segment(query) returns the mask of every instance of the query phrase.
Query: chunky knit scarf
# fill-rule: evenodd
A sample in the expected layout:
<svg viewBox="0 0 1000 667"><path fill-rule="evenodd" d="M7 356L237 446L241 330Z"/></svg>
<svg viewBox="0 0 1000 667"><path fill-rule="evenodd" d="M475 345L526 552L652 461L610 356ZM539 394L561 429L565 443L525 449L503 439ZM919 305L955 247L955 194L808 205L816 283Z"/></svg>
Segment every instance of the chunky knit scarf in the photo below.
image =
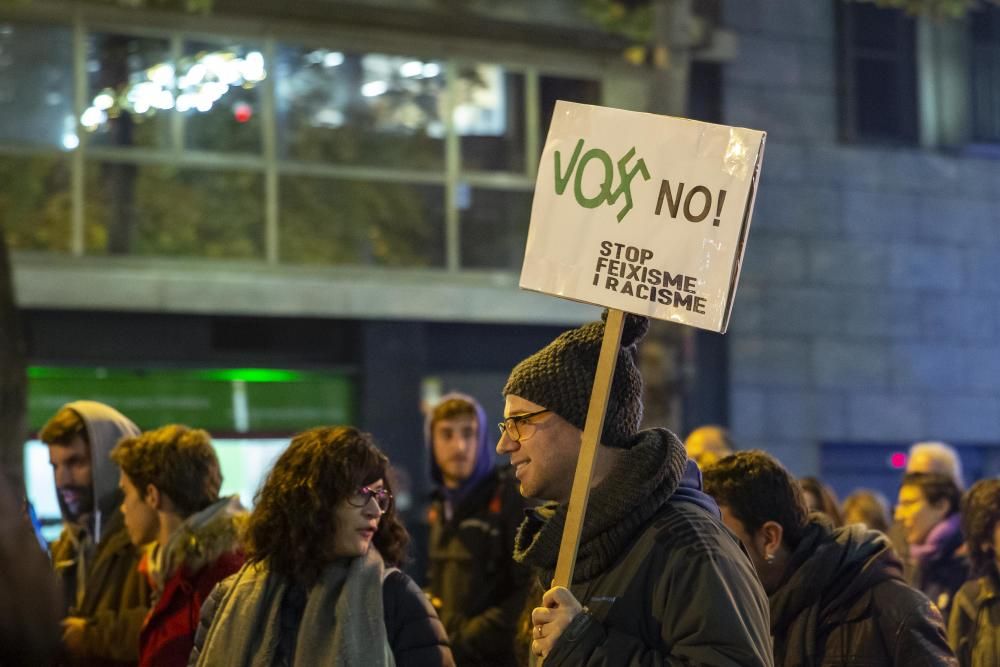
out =
<svg viewBox="0 0 1000 667"><path fill-rule="evenodd" d="M388 641L383 615L382 584L385 571L381 555L371 547L366 555L352 559L348 565L338 562L330 565L309 591L295 641L294 665L336 665L346 667L393 667L395 663ZM269 575L266 563L247 564L237 573L228 593L222 601L205 641L197 665L229 665L268 667L272 664L279 641L281 603L290 585L279 577Z"/></svg>
<svg viewBox="0 0 1000 667"><path fill-rule="evenodd" d="M625 549L629 547L636 535L673 495L683 475L687 458L682 443L669 430L658 428L639 432L609 474L600 485L591 491L574 571L573 584L590 581L607 570ZM568 506L550 503L527 517L516 535L514 559L537 568L542 582L550 582L554 574Z"/></svg>

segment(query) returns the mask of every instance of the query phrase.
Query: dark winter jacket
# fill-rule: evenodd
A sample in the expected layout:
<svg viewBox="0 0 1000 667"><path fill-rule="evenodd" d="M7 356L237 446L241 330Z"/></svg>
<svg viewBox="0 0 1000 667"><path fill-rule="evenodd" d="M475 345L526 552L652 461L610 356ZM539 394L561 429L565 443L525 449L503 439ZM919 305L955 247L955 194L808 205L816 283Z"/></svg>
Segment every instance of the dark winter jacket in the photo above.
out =
<svg viewBox="0 0 1000 667"><path fill-rule="evenodd" d="M524 514L524 502L508 469L494 471L470 492L449 513L446 499L440 495L432 505L429 514L430 525L428 591L449 636L457 665L510 665L514 663L513 641L518 615L524 606L531 570L513 560L514 537Z"/></svg>
<svg viewBox="0 0 1000 667"><path fill-rule="evenodd" d="M138 658L138 639L141 626L149 608L150 590L147 581L137 570L141 554L130 542L120 510L121 496L118 486L119 470L110 459L110 451L122 437L139 435L139 429L128 419L110 407L93 401L78 401L68 404L84 421L90 446L95 512L80 525L67 520L62 533L51 549L53 565L63 581L68 615L88 619L83 639L84 654L79 661L89 665L135 664ZM66 517L66 510L60 497L60 507Z"/></svg>
<svg viewBox="0 0 1000 667"><path fill-rule="evenodd" d="M245 560L238 542L239 529L246 515L236 496L222 499L186 520L171 537L169 544L154 556L150 553L147 559L159 563L159 568L144 561L143 569L151 572L156 601L142 628L140 639L140 665L144 667L185 667L191 652L202 604L217 583L239 570Z"/></svg>
<svg viewBox="0 0 1000 667"><path fill-rule="evenodd" d="M961 667L995 667L1000 664L1000 584L995 573L969 581L957 592L953 603L948 628L949 642L958 656Z"/></svg>
<svg viewBox="0 0 1000 667"><path fill-rule="evenodd" d="M385 577L382 588L383 615L389 644L397 667L455 667L444 629L425 595L411 578L399 570L393 570ZM217 610L235 581L233 576L218 584L203 605L194 645L188 664L196 665ZM297 628L297 620L281 618L281 632L294 632Z"/></svg>
<svg viewBox="0 0 1000 667"><path fill-rule="evenodd" d="M772 664L766 596L745 551L733 534L699 503L673 497L688 464L682 444L665 428L640 432L608 476L591 493L570 591L589 610L578 615L565 630L544 662L547 667L563 665L700 665L749 667ZM547 589L553 575L566 516L566 506L552 504L530 513L519 531L514 557L535 567L539 585ZM688 486L687 495L700 492ZM537 606L537 600L528 600L529 606Z"/></svg>
<svg viewBox="0 0 1000 667"><path fill-rule="evenodd" d="M776 665L788 667L859 666L943 667L957 665L946 641L942 617L925 596L909 586L902 580L902 567L884 534L856 525L835 529L825 518L814 515L812 523L790 558L789 573L782 585L770 595L771 619Z"/></svg>
<svg viewBox="0 0 1000 667"><path fill-rule="evenodd" d="M0 665L49 665L58 647L61 634L62 594L59 582L51 570L49 559L35 538L29 519L26 515L23 497L18 498L9 488L5 471L0 467Z"/></svg>
<svg viewBox="0 0 1000 667"><path fill-rule="evenodd" d="M909 546L909 553L914 567L913 574L913 585L937 605L943 617L949 618L952 600L955 594L968 578L968 561L964 554L964 540L960 526L960 514L954 513L933 528L923 544Z"/></svg>

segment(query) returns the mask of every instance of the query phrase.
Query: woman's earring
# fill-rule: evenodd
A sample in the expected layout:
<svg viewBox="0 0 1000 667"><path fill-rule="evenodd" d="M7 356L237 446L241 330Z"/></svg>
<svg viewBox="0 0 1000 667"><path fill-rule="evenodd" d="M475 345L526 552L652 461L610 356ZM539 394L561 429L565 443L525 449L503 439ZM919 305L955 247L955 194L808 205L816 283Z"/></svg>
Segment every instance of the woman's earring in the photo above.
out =
<svg viewBox="0 0 1000 667"><path fill-rule="evenodd" d="M773 553L769 553L765 555L765 560L768 565L772 565L775 559L775 555Z"/></svg>

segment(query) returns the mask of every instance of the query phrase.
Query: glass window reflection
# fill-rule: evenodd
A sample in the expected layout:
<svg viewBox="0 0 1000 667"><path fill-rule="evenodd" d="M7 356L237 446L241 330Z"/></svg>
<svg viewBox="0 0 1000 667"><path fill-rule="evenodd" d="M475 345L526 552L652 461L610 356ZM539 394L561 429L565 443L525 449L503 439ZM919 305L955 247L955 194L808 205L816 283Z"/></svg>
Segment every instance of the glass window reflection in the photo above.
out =
<svg viewBox="0 0 1000 667"><path fill-rule="evenodd" d="M253 172L203 170L123 163L96 162L87 164L87 252L97 254L123 254L206 257L211 258L259 258L263 256L264 221L263 216L263 176Z"/></svg>
<svg viewBox="0 0 1000 667"><path fill-rule="evenodd" d="M506 191L477 188L461 185L459 199L462 205L461 218L461 268L477 269L520 270L523 261L524 247L529 225L532 200L532 193L527 191Z"/></svg>
<svg viewBox="0 0 1000 667"><path fill-rule="evenodd" d="M0 21L0 142L50 146L70 151L78 145L73 108L73 67L71 30L67 27L56 25L14 24Z"/></svg>
<svg viewBox="0 0 1000 667"><path fill-rule="evenodd" d="M277 101L280 155L288 159L374 166L382 165L406 169L443 167L445 126L441 110L445 80L444 68L440 62L380 54L354 54L331 50L285 45L279 48L278 58Z"/></svg>
<svg viewBox="0 0 1000 667"><path fill-rule="evenodd" d="M174 68L169 59L169 45L167 40L108 33L94 33L87 37L88 96L87 106L81 114L80 123L93 145L162 148L169 146L169 114L175 105Z"/></svg>
<svg viewBox="0 0 1000 667"><path fill-rule="evenodd" d="M289 175L281 178L281 258L286 262L404 267L441 267L444 263L444 190L442 186L363 181L337 180Z"/></svg>
<svg viewBox="0 0 1000 667"><path fill-rule="evenodd" d="M262 116L260 112L261 84L268 75L262 51L256 46L237 44L223 45L187 41L182 59L177 69L177 110L185 116L185 146L202 150L259 153L261 149Z"/></svg>
<svg viewBox="0 0 1000 667"><path fill-rule="evenodd" d="M525 172L524 76L493 65L459 66L455 86L456 97L453 118L454 127L460 137L463 168L467 170Z"/></svg>
<svg viewBox="0 0 1000 667"><path fill-rule="evenodd" d="M47 250L65 252L69 250L71 213L68 160L66 156L37 156L25 157L9 155L0 155L0 220L9 248L21 250Z"/></svg>

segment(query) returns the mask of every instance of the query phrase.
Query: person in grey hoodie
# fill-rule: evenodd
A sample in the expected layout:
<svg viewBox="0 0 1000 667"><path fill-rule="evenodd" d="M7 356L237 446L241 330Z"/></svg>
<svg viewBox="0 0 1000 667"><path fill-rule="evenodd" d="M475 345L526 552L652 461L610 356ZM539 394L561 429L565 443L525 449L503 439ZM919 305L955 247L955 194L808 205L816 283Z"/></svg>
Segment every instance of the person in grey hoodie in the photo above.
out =
<svg viewBox="0 0 1000 667"><path fill-rule="evenodd" d="M66 617L63 621L63 662L70 664L105 665L135 664L138 658L139 634L144 619L149 610L150 592L147 581L137 570L141 551L131 543L120 510L119 469L110 459L110 451L121 438L138 435L140 431L132 421L111 407L94 401L77 401L64 405L40 432L40 438L48 447L60 508L64 522L63 531L52 547L53 564L64 585Z"/></svg>

